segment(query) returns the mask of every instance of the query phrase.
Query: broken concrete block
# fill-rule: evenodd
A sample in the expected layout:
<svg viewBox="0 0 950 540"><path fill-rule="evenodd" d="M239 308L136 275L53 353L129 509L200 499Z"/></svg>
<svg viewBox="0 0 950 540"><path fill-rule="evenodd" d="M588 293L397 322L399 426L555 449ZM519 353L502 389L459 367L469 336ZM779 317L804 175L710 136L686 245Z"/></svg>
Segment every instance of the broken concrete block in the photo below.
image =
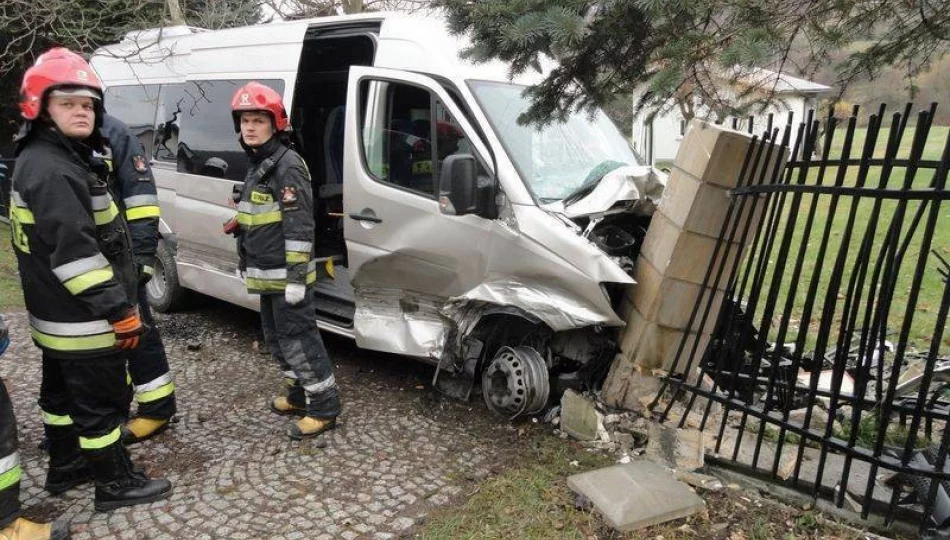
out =
<svg viewBox="0 0 950 540"><path fill-rule="evenodd" d="M703 474L690 471L683 471L677 470L674 475L676 479L695 487L711 491L717 491L721 490L725 487L719 479L710 475Z"/></svg>
<svg viewBox="0 0 950 540"><path fill-rule="evenodd" d="M645 373L636 365L634 357L618 353L613 362L601 393L601 397L607 405L630 410L638 410L638 403L640 398L646 396L655 396L660 387L660 381L655 377ZM622 339L629 339L629 333L638 330L628 325Z"/></svg>
<svg viewBox="0 0 950 540"><path fill-rule="evenodd" d="M561 418L560 429L572 437L582 441L592 441L598 438L599 431L602 427L602 415L596 410L595 403L573 390L569 389L562 395L561 406Z"/></svg>
<svg viewBox="0 0 950 540"><path fill-rule="evenodd" d="M798 462L797 453L793 447L792 451L787 451L782 454L777 472L778 477L784 480L788 480L793 474Z"/></svg>
<svg viewBox="0 0 950 540"><path fill-rule="evenodd" d="M652 459L671 468L679 470L694 470L700 468L704 465L704 442L703 433L694 429L679 429L655 423L650 426L650 434L646 454Z"/></svg>
<svg viewBox="0 0 950 540"><path fill-rule="evenodd" d="M627 464L617 465L568 477L568 485L573 491L586 497L612 528L622 532L627 532L685 517L703 509L706 504L687 485L677 480L661 467L647 461L638 461Z"/></svg>
<svg viewBox="0 0 950 540"><path fill-rule="evenodd" d="M811 408L811 415L809 429L816 430L823 430L827 425L829 418L828 413L822 408L816 406ZM809 409L805 408L802 408L790 411L788 419L789 421L798 423L803 426Z"/></svg>
<svg viewBox="0 0 950 540"><path fill-rule="evenodd" d="M704 182L718 185L730 189L736 187L740 180L740 174L752 139L750 135L697 120L692 120L678 151L674 166ZM776 167L784 167L789 152L787 148L779 148L772 151L772 160L767 163L763 152L755 178L764 170L766 183L770 183Z"/></svg>
<svg viewBox="0 0 950 540"><path fill-rule="evenodd" d="M663 276L645 257L640 257L635 265L634 278L636 284L630 287L630 297L635 308L646 319L671 329L697 331L701 322L705 323L700 331L706 334L712 334L725 293L719 291L700 293L704 289L699 285ZM690 320L698 302L700 306L690 326ZM712 304L703 322L703 316L711 300Z"/></svg>

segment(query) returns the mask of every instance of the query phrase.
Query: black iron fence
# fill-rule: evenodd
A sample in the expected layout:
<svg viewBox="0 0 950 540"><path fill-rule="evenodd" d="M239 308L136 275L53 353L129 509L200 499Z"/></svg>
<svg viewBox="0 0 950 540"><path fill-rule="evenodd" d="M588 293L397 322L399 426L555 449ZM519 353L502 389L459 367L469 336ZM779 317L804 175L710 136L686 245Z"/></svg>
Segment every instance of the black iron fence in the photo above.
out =
<svg viewBox="0 0 950 540"><path fill-rule="evenodd" d="M769 128L753 140L715 248L715 264L706 272L704 294L692 312L689 332L680 344L676 364L655 403L665 420L675 417L709 434L715 461L769 476L772 480L854 507L865 518L871 513L920 520L922 533L950 528L950 429L950 333L946 330L950 298L950 192L946 184L950 162L950 134L946 128L931 126L937 105L913 115L911 106L889 115L883 106L871 115L866 128L857 128L859 108L847 119L809 115L804 122ZM791 141L795 141L785 168L765 168ZM709 340L698 331L719 314ZM724 300L708 291L725 290Z"/></svg>

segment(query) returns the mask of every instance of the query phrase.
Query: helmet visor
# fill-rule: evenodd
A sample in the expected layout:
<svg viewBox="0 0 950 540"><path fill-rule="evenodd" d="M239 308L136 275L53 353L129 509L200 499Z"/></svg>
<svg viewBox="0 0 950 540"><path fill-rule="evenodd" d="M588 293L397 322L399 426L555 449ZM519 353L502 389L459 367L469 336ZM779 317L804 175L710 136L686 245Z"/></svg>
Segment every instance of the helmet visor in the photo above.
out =
<svg viewBox="0 0 950 540"><path fill-rule="evenodd" d="M89 97L97 100L101 100L101 95L93 89L85 87L74 86L72 87L62 87L56 88L50 91L50 97Z"/></svg>

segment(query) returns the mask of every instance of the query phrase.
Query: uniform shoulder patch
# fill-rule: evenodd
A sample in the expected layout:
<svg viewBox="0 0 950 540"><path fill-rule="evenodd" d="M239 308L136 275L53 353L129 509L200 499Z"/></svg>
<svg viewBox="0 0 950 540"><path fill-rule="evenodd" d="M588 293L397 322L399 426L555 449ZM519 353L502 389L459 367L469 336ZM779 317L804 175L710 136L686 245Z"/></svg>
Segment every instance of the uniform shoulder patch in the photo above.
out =
<svg viewBox="0 0 950 540"><path fill-rule="evenodd" d="M135 170L140 173L145 173L147 170L147 161L143 155L133 155L131 158L132 163Z"/></svg>
<svg viewBox="0 0 950 540"><path fill-rule="evenodd" d="M293 205L297 203L298 198L297 193L297 189L292 186L285 186L281 191L281 202L285 205Z"/></svg>

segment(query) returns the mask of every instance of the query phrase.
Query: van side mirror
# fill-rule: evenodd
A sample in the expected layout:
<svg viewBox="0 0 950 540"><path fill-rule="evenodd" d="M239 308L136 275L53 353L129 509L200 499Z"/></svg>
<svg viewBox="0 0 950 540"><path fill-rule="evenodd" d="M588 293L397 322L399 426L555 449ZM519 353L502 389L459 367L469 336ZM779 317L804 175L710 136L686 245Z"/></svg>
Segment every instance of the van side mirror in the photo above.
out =
<svg viewBox="0 0 950 540"><path fill-rule="evenodd" d="M477 163L474 156L466 154L455 154L449 156L443 161L440 179L439 204L441 213L451 215L463 215L478 212L477 195Z"/></svg>

